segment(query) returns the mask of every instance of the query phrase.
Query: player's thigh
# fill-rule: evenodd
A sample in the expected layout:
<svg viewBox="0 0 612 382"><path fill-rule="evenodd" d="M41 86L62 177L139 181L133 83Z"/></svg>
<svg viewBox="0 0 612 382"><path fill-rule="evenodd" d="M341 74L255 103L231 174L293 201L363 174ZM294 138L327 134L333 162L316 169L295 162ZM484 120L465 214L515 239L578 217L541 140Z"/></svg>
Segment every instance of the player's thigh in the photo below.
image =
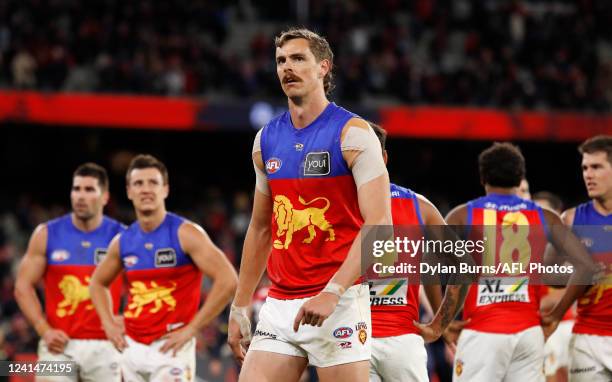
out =
<svg viewBox="0 0 612 382"><path fill-rule="evenodd" d="M154 365L150 380L152 382L164 382L169 381L192 382L195 378L195 364L196 342L195 337L180 348L174 356L171 352L161 353L159 350L166 340L160 340L156 341L150 345L151 349L150 355L151 355Z"/></svg>
<svg viewBox="0 0 612 382"><path fill-rule="evenodd" d="M545 382L544 367L544 335L541 326L535 326L514 335L518 337L518 341L513 352L511 361L504 382L523 382L527 381L540 382Z"/></svg>
<svg viewBox="0 0 612 382"><path fill-rule="evenodd" d="M249 350L247 354L239 376L239 382L273 382L277 381L298 382L307 365L306 357L294 356L266 351L253 350Z"/></svg>
<svg viewBox="0 0 612 382"><path fill-rule="evenodd" d="M318 367L317 372L320 382L368 382L369 376L369 369L370 365L368 360L354 362L326 367Z"/></svg>
<svg viewBox="0 0 612 382"><path fill-rule="evenodd" d="M570 342L570 349L569 382L595 382L612 381L612 341L603 341L599 336L595 336L580 334L574 334Z"/></svg>
<svg viewBox="0 0 612 382"><path fill-rule="evenodd" d="M68 362L73 360L64 354L51 353L47 346L45 342L41 339L38 344L38 361L55 361ZM78 379L78 367L77 372L70 376L36 376L35 379L36 382L76 382ZM75 367L78 365L74 364L72 365Z"/></svg>
<svg viewBox="0 0 612 382"><path fill-rule="evenodd" d="M501 381L510 362L513 350L511 335L493 334L474 331L475 330L464 329L459 338L454 363L453 381L458 382L484 382Z"/></svg>
<svg viewBox="0 0 612 382"><path fill-rule="evenodd" d="M363 361L369 361L371 357L371 317L369 303L369 290L367 286L357 285L348 289L339 301L333 314L324 321L322 327L315 327L307 325L301 326L298 332L293 335L293 339L306 351L310 364L318 368L324 368Z"/></svg>
<svg viewBox="0 0 612 382"><path fill-rule="evenodd" d="M80 362L80 380L83 382L95 382L100 381L121 382L120 359L121 355L112 344L110 341L95 340L91 341L81 341L79 352L84 356Z"/></svg>
<svg viewBox="0 0 612 382"><path fill-rule="evenodd" d="M416 334L406 334L404 335L373 339L372 344L372 360L375 360L375 372L383 381L388 382L410 381L415 382L428 382L427 365L427 354L422 337Z"/></svg>

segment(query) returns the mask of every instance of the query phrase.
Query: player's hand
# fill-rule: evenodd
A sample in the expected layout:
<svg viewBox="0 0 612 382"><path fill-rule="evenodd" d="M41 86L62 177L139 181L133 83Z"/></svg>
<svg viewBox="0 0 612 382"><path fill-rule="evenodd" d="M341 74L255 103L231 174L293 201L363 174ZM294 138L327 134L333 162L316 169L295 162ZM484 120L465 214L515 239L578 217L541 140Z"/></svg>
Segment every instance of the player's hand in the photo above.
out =
<svg viewBox="0 0 612 382"><path fill-rule="evenodd" d="M159 350L162 353L166 353L171 350L173 358L179 350L188 342L193 339L197 332L191 325L187 325L177 330L169 333L168 333L160 338L167 340L165 342Z"/></svg>
<svg viewBox="0 0 612 382"><path fill-rule="evenodd" d="M423 338L426 343L430 343L436 341L442 335L443 331L439 323L434 323L433 321L428 324L424 324L414 321L413 322L419 333Z"/></svg>
<svg viewBox="0 0 612 382"><path fill-rule="evenodd" d="M105 332L107 337L119 352L123 352L124 349L128 347L127 343L124 337L125 329L123 318L118 316L113 316L110 321L103 322L103 328Z"/></svg>
<svg viewBox="0 0 612 382"><path fill-rule="evenodd" d="M42 337L47 347L51 353L56 354L63 353L66 345L70 339L67 334L63 331L58 329L48 328L44 333Z"/></svg>
<svg viewBox="0 0 612 382"><path fill-rule="evenodd" d="M251 330L251 323L249 317L248 307L237 307L232 304L230 311L228 326L228 339L227 341L233 353L235 358L239 364L243 363L249 345L252 337Z"/></svg>
<svg viewBox="0 0 612 382"><path fill-rule="evenodd" d="M557 328L561 319L557 317L548 312L541 316L541 324L544 335L546 341Z"/></svg>
<svg viewBox="0 0 612 382"><path fill-rule="evenodd" d="M461 332L465 325L469 323L471 319L463 321L464 320L453 320L447 327L442 334L443 339L448 345L453 354L456 349L458 338Z"/></svg>
<svg viewBox="0 0 612 382"><path fill-rule="evenodd" d="M339 300L338 296L332 293L322 292L316 296L306 301L299 310L295 318L293 328L296 333L300 325L308 324L314 326L322 326L323 322L333 313Z"/></svg>

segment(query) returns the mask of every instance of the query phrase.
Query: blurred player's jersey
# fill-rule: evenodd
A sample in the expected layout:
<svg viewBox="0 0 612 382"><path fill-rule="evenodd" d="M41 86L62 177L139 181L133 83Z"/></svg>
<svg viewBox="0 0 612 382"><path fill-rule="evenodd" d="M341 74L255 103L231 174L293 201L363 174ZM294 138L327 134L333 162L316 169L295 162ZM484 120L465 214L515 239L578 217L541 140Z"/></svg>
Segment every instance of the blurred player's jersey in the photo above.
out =
<svg viewBox="0 0 612 382"><path fill-rule="evenodd" d="M101 225L91 232L85 232L78 229L72 222L71 213L47 222L48 236L46 250L47 267L44 275L45 291L45 306L48 322L53 328L63 330L70 338L79 339L105 339L106 337L90 298L89 283L96 266L105 257L110 242L117 234L124 231L125 227L117 221L104 216ZM117 278L110 287L115 315L118 311L121 291L121 278Z"/></svg>
<svg viewBox="0 0 612 382"><path fill-rule="evenodd" d="M583 296L578 299L576 321L573 329L573 333L612 336L612 233L612 215L604 216L600 214L594 209L592 201L580 205L576 208L573 224L573 230L587 248L595 262L600 262L606 266L606 277L600 284L592 286Z"/></svg>
<svg viewBox="0 0 612 382"><path fill-rule="evenodd" d="M526 270L529 262L541 262L547 241L548 230L542 209L534 203L514 195L490 194L467 203L468 214L467 223L471 228L471 237L475 239L485 239L485 250L478 262L482 265L496 265L500 263L523 263ZM492 277L480 276L479 284L473 284L466 298L463 314L463 319L472 319L466 328L482 332L512 334L540 324L539 306L541 297L545 289L540 285L529 285L529 275L517 274L510 277L505 274Z"/></svg>
<svg viewBox="0 0 612 382"><path fill-rule="evenodd" d="M374 338L381 337L397 336L412 333L419 333L412 321L419 319L418 302L419 285L415 282L409 282L407 278L391 278L370 281L370 303L372 315L372 334ZM416 228L419 232L415 240L420 238L423 234L421 227L423 223L419 208L417 195L412 191L403 187L391 184L392 211L393 223L399 230L398 235L402 235L407 230L413 232Z"/></svg>
<svg viewBox="0 0 612 382"><path fill-rule="evenodd" d="M198 309L201 295L201 273L192 260L181 248L178 233L180 226L185 222L183 218L168 212L161 225L151 232L144 232L138 222L133 223L120 238L120 257L126 272L129 289L128 304L124 313L125 319L126 334L138 342L149 344L165 334L189 323Z"/></svg>
<svg viewBox="0 0 612 382"><path fill-rule="evenodd" d="M279 299L294 299L312 296L320 292L342 264L363 222L358 205L357 192L352 173L343 157L341 149L341 135L343 127L355 115L331 102L322 113L307 127L297 130L293 125L288 111L269 122L264 128L261 137L261 151L266 170L273 203L273 213L271 225L273 245L268 263L268 275L271 281L270 296Z"/></svg>

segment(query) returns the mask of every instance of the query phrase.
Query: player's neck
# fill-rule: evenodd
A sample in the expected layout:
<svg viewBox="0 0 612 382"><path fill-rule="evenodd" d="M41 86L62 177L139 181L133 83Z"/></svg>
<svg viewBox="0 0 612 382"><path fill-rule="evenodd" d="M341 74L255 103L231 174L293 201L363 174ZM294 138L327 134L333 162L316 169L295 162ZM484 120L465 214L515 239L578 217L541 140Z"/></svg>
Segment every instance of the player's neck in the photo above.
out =
<svg viewBox="0 0 612 382"><path fill-rule="evenodd" d="M593 205L595 210L599 213L605 216L612 214L612 197L606 196L602 196L604 197L597 198L593 198Z"/></svg>
<svg viewBox="0 0 612 382"><path fill-rule="evenodd" d="M90 232L98 228L102 224L103 216L102 214L95 215L95 216L89 219L84 220L77 217L73 212L71 215L71 219L74 226L81 231L86 232Z"/></svg>
<svg viewBox="0 0 612 382"><path fill-rule="evenodd" d="M167 212L164 206L156 210L144 212L140 211L136 211L137 219L139 224L141 228L144 232L149 232L153 231L162 224L166 216Z"/></svg>
<svg viewBox="0 0 612 382"><path fill-rule="evenodd" d="M513 195L517 195L518 187L514 187L510 188L491 186L489 185L485 185L485 191L487 195L492 194Z"/></svg>
<svg viewBox="0 0 612 382"><path fill-rule="evenodd" d="M311 124L325 109L329 103L323 92L321 95L317 92L307 96L296 99L289 98L288 100L289 110L292 122L295 128L300 129L305 127Z"/></svg>

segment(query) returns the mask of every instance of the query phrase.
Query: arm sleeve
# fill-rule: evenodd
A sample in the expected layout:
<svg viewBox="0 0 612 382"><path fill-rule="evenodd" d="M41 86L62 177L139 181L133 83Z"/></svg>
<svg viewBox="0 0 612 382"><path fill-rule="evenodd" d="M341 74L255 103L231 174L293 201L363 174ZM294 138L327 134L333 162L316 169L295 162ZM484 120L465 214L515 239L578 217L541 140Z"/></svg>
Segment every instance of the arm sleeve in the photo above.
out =
<svg viewBox="0 0 612 382"><path fill-rule="evenodd" d="M341 151L359 151L352 165L352 173L358 190L362 185L379 176L388 173L383 158L381 144L372 128L365 129L360 127L353 126L349 126L346 134L341 144Z"/></svg>
<svg viewBox="0 0 612 382"><path fill-rule="evenodd" d="M256 182L255 186L257 190L266 195L270 196L270 191L268 183L267 177L264 171L258 167L253 159L253 164L256 178ZM256 153L261 153L261 135L263 128L258 131L254 141L252 152L253 157Z"/></svg>

